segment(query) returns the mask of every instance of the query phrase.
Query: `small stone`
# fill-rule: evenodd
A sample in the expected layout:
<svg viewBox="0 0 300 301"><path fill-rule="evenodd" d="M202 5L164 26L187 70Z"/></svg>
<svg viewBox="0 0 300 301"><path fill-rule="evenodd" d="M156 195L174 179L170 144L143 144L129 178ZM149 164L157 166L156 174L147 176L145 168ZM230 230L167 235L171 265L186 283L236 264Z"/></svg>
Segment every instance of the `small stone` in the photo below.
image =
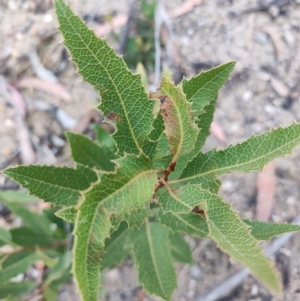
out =
<svg viewBox="0 0 300 301"><path fill-rule="evenodd" d="M258 286L255 284L254 284L251 289L251 294L252 296L256 296L258 293Z"/></svg>
<svg viewBox="0 0 300 301"><path fill-rule="evenodd" d="M197 266L199 265L193 265L190 269L190 275L194 278L196 279L201 277L202 273L201 269Z"/></svg>

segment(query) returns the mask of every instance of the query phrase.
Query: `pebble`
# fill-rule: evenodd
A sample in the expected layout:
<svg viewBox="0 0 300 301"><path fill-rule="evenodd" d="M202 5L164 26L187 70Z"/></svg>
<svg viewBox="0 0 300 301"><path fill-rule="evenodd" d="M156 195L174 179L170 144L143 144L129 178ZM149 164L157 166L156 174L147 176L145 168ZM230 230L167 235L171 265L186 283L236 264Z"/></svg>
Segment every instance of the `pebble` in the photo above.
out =
<svg viewBox="0 0 300 301"><path fill-rule="evenodd" d="M196 279L201 277L202 275L202 270L197 266L199 265L193 265L190 269L190 275L194 278Z"/></svg>

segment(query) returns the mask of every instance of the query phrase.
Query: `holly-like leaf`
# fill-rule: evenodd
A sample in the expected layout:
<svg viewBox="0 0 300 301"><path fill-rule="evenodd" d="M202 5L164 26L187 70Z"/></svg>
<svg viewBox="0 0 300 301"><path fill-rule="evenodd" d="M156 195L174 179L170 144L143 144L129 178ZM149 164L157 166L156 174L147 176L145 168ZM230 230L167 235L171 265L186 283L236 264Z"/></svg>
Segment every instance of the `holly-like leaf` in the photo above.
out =
<svg viewBox="0 0 300 301"><path fill-rule="evenodd" d="M182 185L186 183L201 183L203 188L210 188L213 179L217 176L231 172L238 172L261 171L268 162L278 157L283 156L291 152L300 142L300 124L296 123L288 127L275 129L258 136L253 136L244 142L234 146L230 146L224 150L216 151L215 149L205 153L200 153L192 160L188 164L177 181L173 181Z"/></svg>
<svg viewBox="0 0 300 301"><path fill-rule="evenodd" d="M81 297L83 301L96 301L98 298L100 283L100 274L101 258L104 252L104 241L109 235L111 227L109 215L103 207L99 206L99 209L94 203L90 205L89 202L93 202L91 196L87 196L85 202L80 207L77 215L74 232L75 236L75 240L73 249L74 255L73 272Z"/></svg>
<svg viewBox="0 0 300 301"><path fill-rule="evenodd" d="M86 193L85 197L80 206L76 217L74 235L75 233L74 256L74 275L82 297L83 301L96 301L98 295L100 272L101 258L103 254L104 241L109 236L111 228L110 215L115 214L121 215L134 209L142 209L145 205L152 197L153 192L156 181L156 171L152 169L152 165L146 157L127 156L115 161L120 166L115 173L102 174L100 182L94 185L90 191Z"/></svg>
<svg viewBox="0 0 300 301"><path fill-rule="evenodd" d="M266 257L258 246L258 242L250 233L250 227L245 224L230 207L230 205L226 203L217 195L211 194L212 196L211 200L206 201L203 207L209 229L209 235L217 244L221 250L230 255L230 257L244 265L272 292L276 294L280 293L282 289L278 274L274 268L272 262Z"/></svg>
<svg viewBox="0 0 300 301"><path fill-rule="evenodd" d="M131 238L128 242L139 276L139 281L149 293L159 296L165 300L170 300L173 292L177 286L176 279L175 270L173 266L168 239L169 231L164 227L156 223L152 223L146 222L140 229L136 230L130 237Z"/></svg>
<svg viewBox="0 0 300 301"><path fill-rule="evenodd" d="M115 168L115 164L111 160L115 159L116 155L111 151L111 149L100 145L92 141L85 136L69 132L67 132L66 135L70 144L72 155L75 162L79 163L88 167L106 171L113 171Z"/></svg>
<svg viewBox="0 0 300 301"><path fill-rule="evenodd" d="M262 222L258 221L244 220L245 223L251 227L251 234L256 238L259 240L267 240L267 241L276 236L278 236L286 233L295 232L299 232L300 230L300 225L291 224L283 223L274 223Z"/></svg>
<svg viewBox="0 0 300 301"><path fill-rule="evenodd" d="M181 234L177 232L173 233L169 233L169 239L171 246L171 254L173 258L177 261L190 264L193 263L192 255L188 244L183 238Z"/></svg>
<svg viewBox="0 0 300 301"><path fill-rule="evenodd" d="M72 59L76 64L79 72L85 81L89 82L100 94L101 98L101 104L99 108L107 118L115 122L117 126L117 130L113 136L121 155L125 152L131 154L138 154L143 152L143 148L147 141L148 134L151 130L152 124L152 113L154 102L149 101L142 85L140 74L133 75L129 70L121 57L117 56L111 47L109 47L106 41L97 37L85 24L82 20L73 13L63 0L55 0L55 6L59 24L59 28L63 35L65 44L72 55Z"/></svg>
<svg viewBox="0 0 300 301"><path fill-rule="evenodd" d="M211 103L211 100L216 97L218 91L225 83L228 79L230 74L233 71L235 64L234 60L209 70L201 73L190 79L183 79L182 84L183 91L186 95L187 100L192 103L192 108L196 113L198 115L203 114L204 108Z"/></svg>
<svg viewBox="0 0 300 301"><path fill-rule="evenodd" d="M33 263L39 259L38 255L37 254L32 252L24 251L25 252L21 252L10 255L7 259L3 261L2 265L2 269L0 271L0 284L7 282L13 277L16 276L21 273L25 272Z"/></svg>
<svg viewBox="0 0 300 301"><path fill-rule="evenodd" d="M31 165L29 166L20 166L6 169L2 172L7 176L16 181L25 188L27 188L30 193L42 199L47 202L50 202L56 205L61 205L68 206L77 204L81 194L80 192L86 190L92 183L97 181L98 178L95 172L87 168L80 166L76 169L65 167L43 166L35 166Z"/></svg>
<svg viewBox="0 0 300 301"><path fill-rule="evenodd" d="M194 147L199 130L196 125L195 115L191 108L191 104L187 102L181 86L177 87L164 76L159 89L160 94L157 96L161 102L161 112L164 122L165 132L173 154L172 162L176 162L180 156L190 152Z"/></svg>
<svg viewBox="0 0 300 301"><path fill-rule="evenodd" d="M170 212L164 213L160 210L158 217L161 223L169 227L172 231L176 231L183 232L187 234L204 238L208 236L209 230L205 219L198 215L191 213L186 213Z"/></svg>
<svg viewBox="0 0 300 301"><path fill-rule="evenodd" d="M74 206L70 206L70 207L63 208L55 212L55 215L60 218L61 218L66 221L70 223L74 223L76 219L77 210Z"/></svg>

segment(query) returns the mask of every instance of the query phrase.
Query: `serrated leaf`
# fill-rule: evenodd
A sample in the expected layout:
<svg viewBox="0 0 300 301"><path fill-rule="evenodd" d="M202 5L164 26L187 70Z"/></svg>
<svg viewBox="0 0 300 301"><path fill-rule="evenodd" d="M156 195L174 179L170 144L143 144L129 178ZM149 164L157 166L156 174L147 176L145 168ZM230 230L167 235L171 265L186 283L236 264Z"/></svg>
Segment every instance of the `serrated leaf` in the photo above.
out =
<svg viewBox="0 0 300 301"><path fill-rule="evenodd" d="M275 270L271 261L266 257L258 246L258 242L250 233L250 229L237 215L230 207L230 205L226 203L218 196L212 194L212 199L208 200L203 207L209 229L209 235L217 244L219 248L228 254L235 260L246 266L270 291L276 294L280 293L282 289L278 274Z"/></svg>
<svg viewBox="0 0 300 301"><path fill-rule="evenodd" d="M130 234L132 232L132 228L128 228L128 226L126 222L122 222L116 232L115 230L110 237L106 239L105 244L105 252L102 258L102 269L109 268L107 267L112 267L118 264L128 255L128 251L125 247L127 238Z"/></svg>
<svg viewBox="0 0 300 301"><path fill-rule="evenodd" d="M166 191L159 196L159 202L164 212L173 211L175 212L186 213L190 212L194 207L198 205L202 202L211 198L211 196L208 192L204 190L198 185L193 184L189 184L179 188L176 190L172 189L170 186L166 186Z"/></svg>
<svg viewBox="0 0 300 301"><path fill-rule="evenodd" d="M37 213L35 213L28 209L25 204L17 200L11 200L4 198L0 195L0 201L4 203L13 213L21 217L28 227L34 231L43 234L47 236L51 236L50 223L50 222L45 215L41 215Z"/></svg>
<svg viewBox="0 0 300 301"><path fill-rule="evenodd" d="M150 209L149 204L145 204L147 205L143 208L138 210L131 210L128 214L127 212L121 215L114 215L111 219L112 224L115 229L119 227L120 222L125 221L126 221L130 228L131 227L140 227L143 223L145 219L150 213Z"/></svg>
<svg viewBox="0 0 300 301"><path fill-rule="evenodd" d="M235 64L234 60L209 70L201 73L190 79L184 79L182 83L182 87L183 91L186 95L187 100L192 103L192 108L196 113L198 115L202 114L205 107L210 104L212 99L214 98L218 91L225 83L228 79L230 74L233 71Z"/></svg>
<svg viewBox="0 0 300 301"><path fill-rule="evenodd" d="M70 223L74 223L76 218L77 210L74 206L70 206L70 207L63 208L55 212L55 215L60 218Z"/></svg>
<svg viewBox="0 0 300 301"><path fill-rule="evenodd" d="M7 176L16 181L25 188L27 188L30 193L42 199L47 202L50 202L56 205L61 205L68 206L77 204L78 201L81 195L80 191L84 191L94 182L98 180L96 173L90 169L79 166L75 169L66 167L62 167L30 165L31 166L20 166L6 169L2 172Z"/></svg>
<svg viewBox="0 0 300 301"><path fill-rule="evenodd" d="M108 148L101 146L82 135L68 132L66 134L71 148L72 156L75 162L79 163L88 167L98 169L96 170L113 171L116 166L111 160L115 159L117 156Z"/></svg>
<svg viewBox="0 0 300 301"><path fill-rule="evenodd" d="M193 263L192 255L190 250L190 246L188 244L183 238L181 234L177 232L173 233L169 233L169 239L171 246L171 254L173 258L177 261L190 264Z"/></svg>
<svg viewBox="0 0 300 301"><path fill-rule="evenodd" d="M75 240L73 249L74 255L73 272L82 300L87 301L96 301L98 298L100 283L100 268L101 258L103 254L104 240L109 236L111 225L109 215L103 207L98 208L94 204L90 204L92 200L87 195L85 202L80 207L76 219L74 232Z"/></svg>
<svg viewBox="0 0 300 301"><path fill-rule="evenodd" d="M139 230L135 230L135 234L130 237L135 237L134 241L128 242L139 276L139 281L149 293L159 296L165 300L170 300L173 292L177 286L175 271L172 262L168 240L169 231L164 227L156 223L152 223L146 222Z"/></svg>
<svg viewBox="0 0 300 301"><path fill-rule="evenodd" d="M102 206L110 213L119 214L121 215L132 210L138 210L143 208L147 201L151 200L153 195L154 187L157 181L156 172L153 168L149 159L143 156L138 157L134 156L127 156L114 161L120 166L116 173L108 174L103 174L101 177L101 181L95 185L86 195L86 198L92 199L90 202L97 203L96 205Z"/></svg>
<svg viewBox="0 0 300 301"><path fill-rule="evenodd" d="M25 252L21 252L10 255L2 264L2 268L0 271L0 284L9 281L9 279L17 275L26 271L33 263L39 259L38 255L37 254L32 252L24 251Z"/></svg>
<svg viewBox="0 0 300 301"><path fill-rule="evenodd" d="M198 236L203 238L207 237L209 232L207 224L204 218L198 215L191 213L186 213L168 212L164 214L162 211L159 211L158 217L161 223L169 227L172 231L176 231L183 232L189 235Z"/></svg>
<svg viewBox="0 0 300 301"><path fill-rule="evenodd" d="M194 147L199 130L195 123L195 116L191 108L191 104L187 102L181 86L177 87L165 77L162 80L159 90L162 95L158 96L161 101L161 112L164 122L165 132L173 154L172 162L176 162L179 156L189 153Z"/></svg>
<svg viewBox="0 0 300 301"><path fill-rule="evenodd" d="M72 55L72 60L77 64L78 72L82 75L83 79L91 84L101 94L101 104L99 107L105 116L113 120L117 126L117 131L113 136L121 155L125 153L138 154L143 152L143 147L147 141L147 135L151 131L152 121L152 113L154 102L149 101L142 84L140 75L133 75L128 69L122 58L116 55L112 48L108 46L106 41L97 37L85 24L79 17L75 16L62 0L55 0L55 6L59 24L59 28L63 35L65 44Z"/></svg>
<svg viewBox="0 0 300 301"><path fill-rule="evenodd" d="M9 231L2 227L0 227L0 246L2 246L6 244L10 244L12 239L11 234Z"/></svg>
<svg viewBox="0 0 300 301"><path fill-rule="evenodd" d="M258 136L253 136L244 142L234 146L230 146L224 150L217 151L214 149L206 153L200 153L192 160L188 164L177 181L173 181L182 185L186 183L201 183L203 188L210 188L211 181L217 176L231 172L238 172L261 171L268 162L278 157L283 156L291 152L300 142L300 124L296 123L288 127L275 129Z"/></svg>
<svg viewBox="0 0 300 301"><path fill-rule="evenodd" d="M36 232L27 227L23 226L25 227L14 228L10 230L12 237L12 241L17 244L21 246L26 247L40 246L40 247L44 246L48 246L54 243L54 242L58 242L53 238L54 237L48 236L40 232Z"/></svg>
<svg viewBox="0 0 300 301"><path fill-rule="evenodd" d="M38 286L38 283L37 282L29 281L22 281L24 282L14 283L12 282L0 283L0 298L4 298L10 295L14 297L16 297L27 293L31 291Z"/></svg>
<svg viewBox="0 0 300 301"><path fill-rule="evenodd" d="M104 240L109 236L111 227L110 216L112 213L121 215L134 209L142 209L145 205L152 197L153 192L156 181L156 171L152 169L152 165L148 159L142 156L138 157L134 156L127 156L116 161L120 166L115 173L107 174L102 174L100 182L94 185L90 191L86 193L85 198L80 206L76 217L75 228L74 265L74 274L83 300L90 301L97 300L99 286L100 268L100 260L103 253Z"/></svg>
<svg viewBox="0 0 300 301"><path fill-rule="evenodd" d="M251 227L251 234L256 238L259 240L269 240L274 237L280 235L287 233L300 231L300 225L291 224L283 223L272 223L256 221L248 220L244 220L245 223Z"/></svg>
<svg viewBox="0 0 300 301"><path fill-rule="evenodd" d="M96 124L95 123L94 128L96 136L96 141L100 146L110 150L111 153L115 154L117 151L117 147L116 147L114 139L111 136L105 129L100 126Z"/></svg>

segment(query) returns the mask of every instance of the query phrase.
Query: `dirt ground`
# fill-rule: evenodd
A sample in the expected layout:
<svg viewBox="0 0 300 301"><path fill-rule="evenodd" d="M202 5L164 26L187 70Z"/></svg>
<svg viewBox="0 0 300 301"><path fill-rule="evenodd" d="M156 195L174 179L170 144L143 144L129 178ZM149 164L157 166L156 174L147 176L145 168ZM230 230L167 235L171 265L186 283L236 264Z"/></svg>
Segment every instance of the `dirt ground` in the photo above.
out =
<svg viewBox="0 0 300 301"><path fill-rule="evenodd" d="M240 142L254 134L259 134L271 128L289 125L300 118L300 0L253 1L236 0L198 0L196 5L186 13L182 12L171 18L172 41L176 56L171 67L177 80L184 76L191 77L202 69L232 60L237 60L236 67L229 81L221 91L214 119L216 128L203 149L220 148ZM0 0L0 169L12 164L21 163L69 164L70 156L64 135L65 130L87 131L92 120L101 121L102 116L93 109L99 101L97 93L75 73L75 68L63 46L59 42L63 39L56 29L57 25L51 0ZM173 297L172 301L202 301L204 295L241 268L218 249L212 241L187 237L192 249L195 262L192 266L178 266L178 288ZM284 287L284 297L274 297L258 282L251 276L227 296L218 300L243 301L295 301L300 300L300 234L295 234L273 257L282 276ZM300 214L300 147L292 155L274 161L276 189L269 220L276 222L290 222ZM222 178L221 194L244 218L255 219L259 209L256 201L258 192L257 174L231 174ZM119 301L132 300L159 300L154 297L145 295L142 289L138 286L136 273L129 258L119 266L105 273L101 300ZM90 27L100 31L109 18L104 16L116 17L129 12L131 1L103 0L73 0L69 2L79 15L86 17ZM63 288L58 300L76 300L76 292L70 283ZM173 0L162 0L158 2L167 12L189 1ZM118 49L117 37L122 32L119 27L106 37ZM0 175L0 189L15 188L14 184ZM154 83L153 74L150 74L152 88ZM104 18L97 19L95 14Z"/></svg>

